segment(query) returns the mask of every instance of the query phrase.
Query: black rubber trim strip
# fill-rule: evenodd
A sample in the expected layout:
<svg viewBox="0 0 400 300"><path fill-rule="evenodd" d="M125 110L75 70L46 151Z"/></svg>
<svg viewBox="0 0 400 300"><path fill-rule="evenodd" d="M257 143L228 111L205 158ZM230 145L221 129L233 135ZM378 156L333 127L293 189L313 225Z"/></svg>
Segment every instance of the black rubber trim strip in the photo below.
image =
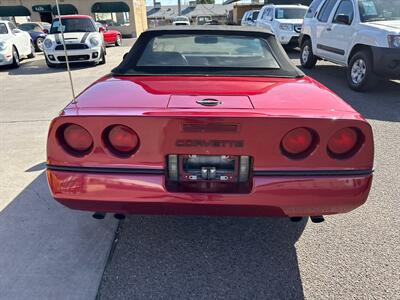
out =
<svg viewBox="0 0 400 300"><path fill-rule="evenodd" d="M73 172L96 173L109 173L132 174L145 174L156 175L163 174L165 173L164 169L159 169L137 168L114 168L92 167L85 167L65 166L61 166L47 165L47 169L49 170L60 171Z"/></svg>
<svg viewBox="0 0 400 300"><path fill-rule="evenodd" d="M373 170L320 170L290 171L277 171L259 170L253 172L253 176L336 176L367 175L371 175L373 172ZM131 168L114 168L92 167L59 166L47 165L47 169L57 171L75 172L94 173L109 173L132 174L144 174L157 175L166 174L164 169Z"/></svg>
<svg viewBox="0 0 400 300"><path fill-rule="evenodd" d="M344 55L345 53L345 51L344 50L332 47L320 44L317 44L317 48L320 49L330 52L340 55Z"/></svg>
<svg viewBox="0 0 400 300"><path fill-rule="evenodd" d="M373 170L316 170L294 171L275 171L259 170L253 172L254 177L255 176L343 176L366 175L371 175L373 172Z"/></svg>

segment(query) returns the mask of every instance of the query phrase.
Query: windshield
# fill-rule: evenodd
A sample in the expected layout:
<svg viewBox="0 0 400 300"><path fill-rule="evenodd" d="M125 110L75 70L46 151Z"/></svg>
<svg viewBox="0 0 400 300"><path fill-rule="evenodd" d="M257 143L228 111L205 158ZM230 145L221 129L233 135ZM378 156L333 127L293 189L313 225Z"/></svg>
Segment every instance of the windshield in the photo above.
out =
<svg viewBox="0 0 400 300"><path fill-rule="evenodd" d="M400 20L400 0L359 0L358 2L361 22L385 21L390 20Z"/></svg>
<svg viewBox="0 0 400 300"><path fill-rule="evenodd" d="M62 18L61 21L63 26L63 30L65 33L72 32L96 32L96 29L93 23L90 19L86 18ZM53 21L52 26L50 32L52 34L59 33L61 32L60 23L59 19L57 19Z"/></svg>
<svg viewBox="0 0 400 300"><path fill-rule="evenodd" d="M307 12L307 8L277 8L275 12L275 18L278 19L303 19L305 15Z"/></svg>
<svg viewBox="0 0 400 300"><path fill-rule="evenodd" d="M230 68L243 69L247 68L266 69L279 69L279 65L272 54L268 43L264 40L256 37L238 36L210 35L194 34L196 35L161 35L154 38L148 43L136 66L147 67L152 67L156 66L167 67L176 67L180 66L193 67L222 68Z"/></svg>
<svg viewBox="0 0 400 300"><path fill-rule="evenodd" d="M4 23L0 23L0 34L7 34L8 32L7 27Z"/></svg>
<svg viewBox="0 0 400 300"><path fill-rule="evenodd" d="M22 24L18 26L18 28L24 31L40 31L40 27L36 24L32 23L24 23L26 24Z"/></svg>

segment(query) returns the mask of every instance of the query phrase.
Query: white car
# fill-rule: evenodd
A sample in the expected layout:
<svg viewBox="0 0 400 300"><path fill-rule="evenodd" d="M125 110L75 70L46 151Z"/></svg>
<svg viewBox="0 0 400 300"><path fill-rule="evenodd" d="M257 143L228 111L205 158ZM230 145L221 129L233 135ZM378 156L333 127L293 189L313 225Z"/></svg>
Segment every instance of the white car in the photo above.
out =
<svg viewBox="0 0 400 300"><path fill-rule="evenodd" d="M19 67L20 63L20 60L26 57L31 58L35 57L35 48L31 39L29 33L23 31L17 28L12 22L6 21L0 21L0 66L6 65L10 65L13 67Z"/></svg>
<svg viewBox="0 0 400 300"><path fill-rule="evenodd" d="M243 16L241 21L241 25L244 26L254 26L256 25L256 21L260 11L258 10L249 10L251 11L246 11Z"/></svg>
<svg viewBox="0 0 400 300"><path fill-rule="evenodd" d="M256 22L256 27L264 28L270 31L275 34L275 35L282 45L285 45L291 47L298 47L298 40L301 30L304 17L308 9L308 6L298 5L275 5L271 4L265 6L261 9Z"/></svg>
<svg viewBox="0 0 400 300"><path fill-rule="evenodd" d="M323 59L347 67L347 78L349 86L353 89L359 91L368 90L378 83L380 78L400 79L400 0L314 0L305 18L300 40L301 50L300 60L303 67L308 68L314 67L318 59Z"/></svg>
<svg viewBox="0 0 400 300"><path fill-rule="evenodd" d="M182 26L180 25L186 26L190 26L190 21L188 17L184 16L178 16L176 17L175 17L172 24L178 26Z"/></svg>
<svg viewBox="0 0 400 300"><path fill-rule="evenodd" d="M54 19L49 33L44 42L44 50L46 62L49 67L54 67L60 64L66 64L66 59L64 49L62 42L61 25L64 33L65 42L69 63L78 63L83 62L97 64L104 64L106 61L106 52L103 38L96 26L94 21L90 16L82 15L65 15L61 17L61 24L60 23L60 18Z"/></svg>

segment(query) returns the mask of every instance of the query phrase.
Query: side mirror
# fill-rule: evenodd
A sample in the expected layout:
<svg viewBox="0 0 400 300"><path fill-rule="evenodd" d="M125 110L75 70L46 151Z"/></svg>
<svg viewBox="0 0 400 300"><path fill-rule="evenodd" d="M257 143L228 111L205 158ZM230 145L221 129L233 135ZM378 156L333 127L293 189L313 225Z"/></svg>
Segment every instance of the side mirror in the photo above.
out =
<svg viewBox="0 0 400 300"><path fill-rule="evenodd" d="M43 33L48 34L49 34L49 33L48 29L43 29Z"/></svg>
<svg viewBox="0 0 400 300"><path fill-rule="evenodd" d="M23 32L19 29L14 29L11 31L15 34L16 34Z"/></svg>
<svg viewBox="0 0 400 300"><path fill-rule="evenodd" d="M107 29L103 26L99 27L99 32L103 32L103 34L106 30Z"/></svg>
<svg viewBox="0 0 400 300"><path fill-rule="evenodd" d="M123 59L125 59L128 54L129 53L125 53L123 56Z"/></svg>
<svg viewBox="0 0 400 300"><path fill-rule="evenodd" d="M350 17L348 15L340 14L336 16L334 22L337 23L341 24L350 25Z"/></svg>
<svg viewBox="0 0 400 300"><path fill-rule="evenodd" d="M253 21L251 17L247 17L249 18L246 18L246 21Z"/></svg>
<svg viewBox="0 0 400 300"><path fill-rule="evenodd" d="M272 16L268 16L266 17L267 21L272 21L273 17L272 19Z"/></svg>

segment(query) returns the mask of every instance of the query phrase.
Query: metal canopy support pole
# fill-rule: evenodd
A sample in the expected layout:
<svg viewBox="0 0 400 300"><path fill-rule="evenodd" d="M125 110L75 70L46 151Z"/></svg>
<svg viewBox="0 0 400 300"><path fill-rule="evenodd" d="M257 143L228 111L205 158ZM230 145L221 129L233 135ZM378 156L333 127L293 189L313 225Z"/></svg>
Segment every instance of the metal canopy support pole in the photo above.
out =
<svg viewBox="0 0 400 300"><path fill-rule="evenodd" d="M67 68L68 73L71 87L72 97L73 99L71 103L76 103L76 99L74 87L73 83L72 76L69 63L65 41L64 35L64 31L62 23L62 21L59 4L58 0L56 0L56 4L58 16L59 18L61 35L62 37L62 41L61 41L63 46Z"/></svg>

